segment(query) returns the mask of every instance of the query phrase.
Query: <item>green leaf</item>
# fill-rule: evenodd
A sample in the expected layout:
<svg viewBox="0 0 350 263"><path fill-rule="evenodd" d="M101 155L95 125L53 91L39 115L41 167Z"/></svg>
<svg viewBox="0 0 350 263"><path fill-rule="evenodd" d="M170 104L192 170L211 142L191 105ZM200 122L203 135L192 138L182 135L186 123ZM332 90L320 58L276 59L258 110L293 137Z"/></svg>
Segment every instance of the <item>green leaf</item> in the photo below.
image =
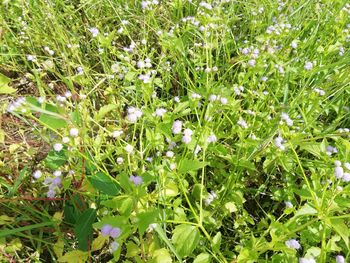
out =
<svg viewBox="0 0 350 263"><path fill-rule="evenodd" d="M306 215L310 215L317 214L317 210L310 205L310 204L307 203L299 209L296 213L295 215L296 217Z"/></svg>
<svg viewBox="0 0 350 263"><path fill-rule="evenodd" d="M345 223L343 219L330 219L329 222L336 233L339 234L344 241L347 247L349 248L349 233L350 233L349 229Z"/></svg>
<svg viewBox="0 0 350 263"><path fill-rule="evenodd" d="M100 191L105 194L112 196L114 196L118 194L120 189L119 185L108 175L104 173L100 172L99 172L93 176L88 177L89 182L91 183L94 188Z"/></svg>
<svg viewBox="0 0 350 263"><path fill-rule="evenodd" d="M55 170L59 168L66 162L67 158L65 155L64 150L59 151L61 152L51 151L50 151L44 160L45 166L50 169L53 170Z"/></svg>
<svg viewBox="0 0 350 263"><path fill-rule="evenodd" d="M82 213L77 220L77 221L74 228L75 233L78 240L78 245L79 249L83 251L87 251L88 249L88 244L92 242L92 235L93 229L92 224L95 222L96 218L96 213L95 209L89 208Z"/></svg>
<svg viewBox="0 0 350 263"><path fill-rule="evenodd" d="M206 166L209 163L198 161L200 160L195 160L185 159L185 158L180 162L178 171L181 173L186 173L190 171L194 171L202 168Z"/></svg>
<svg viewBox="0 0 350 263"><path fill-rule="evenodd" d="M151 259L151 263L169 263L173 262L171 257L170 254L167 249L163 248L162 249L158 249L154 251L152 261Z"/></svg>
<svg viewBox="0 0 350 263"><path fill-rule="evenodd" d="M155 223L156 223L159 215L159 211L158 210L154 210L152 211L140 213L137 216L137 225L139 229L141 236L149 226L150 224Z"/></svg>
<svg viewBox="0 0 350 263"><path fill-rule="evenodd" d="M4 75L0 73L0 94L10 94L16 92L16 89L13 88L8 85L11 81L11 79Z"/></svg>
<svg viewBox="0 0 350 263"><path fill-rule="evenodd" d="M95 116L95 118L94 118L97 122L101 121L103 117L109 113L109 112L114 110L117 109L117 105L113 104L109 104L104 106L98 111L98 112Z"/></svg>
<svg viewBox="0 0 350 263"><path fill-rule="evenodd" d="M206 253L202 253L200 254L194 259L193 263L208 263L210 262L210 258L211 258L210 254Z"/></svg>
<svg viewBox="0 0 350 263"><path fill-rule="evenodd" d="M58 109L56 106L49 104L47 104L45 108L45 110L47 113L42 113L40 116L39 120L45 125L49 127L54 130L66 127L67 126L67 122L62 118L64 117L59 117L59 115L57 115L58 111ZM49 112L51 112L54 114L50 114Z"/></svg>
<svg viewBox="0 0 350 263"><path fill-rule="evenodd" d="M171 243L166 235L165 231L157 224L156 225L154 229L157 233L162 241L166 244L173 254L175 255L179 262L182 262L182 258L181 257L174 247Z"/></svg>
<svg viewBox="0 0 350 263"><path fill-rule="evenodd" d="M222 238L222 236L221 232L219 232L214 236L213 241L213 247L214 251L220 251L220 247Z"/></svg>
<svg viewBox="0 0 350 263"><path fill-rule="evenodd" d="M74 250L74 251L67 252L66 254L58 259L58 262L73 263L84 263L87 261L88 257L88 252L86 252L78 250Z"/></svg>
<svg viewBox="0 0 350 263"><path fill-rule="evenodd" d="M180 256L184 257L190 255L197 246L199 242L200 238L200 234L198 228L192 225L185 224L181 224L181 225L176 226L174 230L173 231L172 241L176 249Z"/></svg>

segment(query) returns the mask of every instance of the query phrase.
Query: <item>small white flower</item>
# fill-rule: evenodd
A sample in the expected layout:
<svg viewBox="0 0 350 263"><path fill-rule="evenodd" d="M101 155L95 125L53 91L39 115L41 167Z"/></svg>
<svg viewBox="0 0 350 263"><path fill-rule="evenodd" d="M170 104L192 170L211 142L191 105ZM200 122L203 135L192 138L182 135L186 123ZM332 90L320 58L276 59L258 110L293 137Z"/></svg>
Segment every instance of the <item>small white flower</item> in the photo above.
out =
<svg viewBox="0 0 350 263"><path fill-rule="evenodd" d="M64 95L66 98L70 98L72 95L73 94L69 91L66 91L64 94Z"/></svg>
<svg viewBox="0 0 350 263"><path fill-rule="evenodd" d="M256 64L256 60L255 59L251 59L248 61L248 65L252 67L254 67Z"/></svg>
<svg viewBox="0 0 350 263"><path fill-rule="evenodd" d="M335 160L334 163L334 164L336 167L340 167L341 166L341 162L339 160Z"/></svg>
<svg viewBox="0 0 350 263"><path fill-rule="evenodd" d="M118 157L116 160L118 164L122 164L124 161L125 160L121 157Z"/></svg>
<svg viewBox="0 0 350 263"><path fill-rule="evenodd" d="M293 40L291 44L291 46L294 50L295 49L298 47L297 41Z"/></svg>
<svg viewBox="0 0 350 263"><path fill-rule="evenodd" d="M216 95L213 94L209 96L209 101L212 102L213 102L217 100L217 95Z"/></svg>
<svg viewBox="0 0 350 263"><path fill-rule="evenodd" d="M209 143L213 143L217 141L217 137L213 134L212 134L207 138L207 142Z"/></svg>
<svg viewBox="0 0 350 263"><path fill-rule="evenodd" d="M192 99L200 99L201 97L202 96L196 93L192 93L191 96Z"/></svg>
<svg viewBox="0 0 350 263"><path fill-rule="evenodd" d="M63 143L67 143L71 140L67 137L63 137L62 140Z"/></svg>
<svg viewBox="0 0 350 263"><path fill-rule="evenodd" d="M137 117L135 113L130 113L132 114L128 114L127 117L128 121L134 123L136 122L138 118Z"/></svg>
<svg viewBox="0 0 350 263"><path fill-rule="evenodd" d="M299 263L316 263L315 259L311 258L300 258L299 261Z"/></svg>
<svg viewBox="0 0 350 263"><path fill-rule="evenodd" d="M88 29L91 33L93 37L95 37L99 34L99 30L97 28L93 27L94 28L90 28Z"/></svg>
<svg viewBox="0 0 350 263"><path fill-rule="evenodd" d="M36 56L34 55L27 55L27 59L28 61L32 61L35 62L36 60Z"/></svg>
<svg viewBox="0 0 350 263"><path fill-rule="evenodd" d="M112 136L113 138L117 138L121 136L123 133L123 131L121 130L115 130L117 131L113 131Z"/></svg>
<svg viewBox="0 0 350 263"><path fill-rule="evenodd" d="M62 175L62 172L59 170L57 170L53 172L53 175L56 177L58 177Z"/></svg>
<svg viewBox="0 0 350 263"><path fill-rule="evenodd" d="M39 179L42 175L42 172L40 170L36 170L33 174L33 176L35 179Z"/></svg>
<svg viewBox="0 0 350 263"><path fill-rule="evenodd" d="M55 143L53 147L55 151L59 152L63 149L63 145L60 143Z"/></svg>
<svg viewBox="0 0 350 263"><path fill-rule="evenodd" d="M170 169L173 170L177 169L176 168L176 164L175 163L171 163L170 165Z"/></svg>
<svg viewBox="0 0 350 263"><path fill-rule="evenodd" d="M350 182L350 173L344 172L346 173L344 173L342 178L343 182Z"/></svg>
<svg viewBox="0 0 350 263"><path fill-rule="evenodd" d="M297 250L301 248L301 246L299 242L295 239L289 239L291 240L287 240L285 243L286 246L290 248L297 249Z"/></svg>
<svg viewBox="0 0 350 263"><path fill-rule="evenodd" d="M345 263L345 258L341 255L337 255L336 258L336 263Z"/></svg>
<svg viewBox="0 0 350 263"><path fill-rule="evenodd" d="M133 146L129 144L125 146L125 148L126 152L130 154L133 153Z"/></svg>
<svg viewBox="0 0 350 263"><path fill-rule="evenodd" d="M170 158L174 157L174 152L172 151L167 151L166 154L167 157Z"/></svg>
<svg viewBox="0 0 350 263"><path fill-rule="evenodd" d="M113 241L110 246L110 249L112 253L116 251L119 247L119 243L115 241Z"/></svg>
<svg viewBox="0 0 350 263"><path fill-rule="evenodd" d="M173 123L172 130L173 134L180 134L182 129L182 121L177 120Z"/></svg>
<svg viewBox="0 0 350 263"><path fill-rule="evenodd" d="M137 67L141 69L144 68L145 68L145 64L144 61L141 60L137 62Z"/></svg>
<svg viewBox="0 0 350 263"><path fill-rule="evenodd" d="M192 140L191 136L186 136L185 134L182 138L182 142L186 144L189 144Z"/></svg>
<svg viewBox="0 0 350 263"><path fill-rule="evenodd" d="M274 143L276 147L283 151L284 149L285 151L285 146L283 145L284 141L284 140L281 136L279 136L275 138Z"/></svg>
<svg viewBox="0 0 350 263"><path fill-rule="evenodd" d="M243 128L246 129L248 128L248 125L245 120L241 119L236 123L239 125Z"/></svg>
<svg viewBox="0 0 350 263"><path fill-rule="evenodd" d="M228 99L224 97L221 97L220 100L221 104L226 105L228 103Z"/></svg>
<svg viewBox="0 0 350 263"><path fill-rule="evenodd" d="M350 171L350 163L346 162L345 164L344 162L344 167L348 170Z"/></svg>
<svg viewBox="0 0 350 263"><path fill-rule="evenodd" d="M155 113L154 113L157 117L161 117L162 118L167 111L167 110L163 108L160 108L156 109Z"/></svg>
<svg viewBox="0 0 350 263"><path fill-rule="evenodd" d="M305 62L304 68L307 70L311 70L313 67L313 63L311 62Z"/></svg>
<svg viewBox="0 0 350 263"><path fill-rule="evenodd" d="M293 205L290 201L286 201L284 202L286 207L288 208L292 208L293 206Z"/></svg>
<svg viewBox="0 0 350 263"><path fill-rule="evenodd" d="M192 136L193 132L192 130L187 128L188 129L185 129L183 133L185 137L186 136Z"/></svg>
<svg viewBox="0 0 350 263"><path fill-rule="evenodd" d="M70 136L75 137L77 137L79 133L79 130L76 128L71 128L69 134L70 132Z"/></svg>
<svg viewBox="0 0 350 263"><path fill-rule="evenodd" d="M342 167L338 166L336 168L335 166L334 173L334 174L337 179L341 179L343 177L344 173L344 171Z"/></svg>

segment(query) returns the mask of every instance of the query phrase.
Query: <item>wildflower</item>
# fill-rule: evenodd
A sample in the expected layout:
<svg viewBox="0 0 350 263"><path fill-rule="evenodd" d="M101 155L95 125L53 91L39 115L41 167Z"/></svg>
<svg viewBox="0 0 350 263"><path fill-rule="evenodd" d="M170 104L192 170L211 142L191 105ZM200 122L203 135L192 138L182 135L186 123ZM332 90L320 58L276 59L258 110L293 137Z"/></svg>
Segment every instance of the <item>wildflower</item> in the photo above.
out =
<svg viewBox="0 0 350 263"><path fill-rule="evenodd" d="M344 171L342 167L338 166L336 168L335 166L334 173L334 174L337 179L341 179L343 177L344 173Z"/></svg>
<svg viewBox="0 0 350 263"><path fill-rule="evenodd" d="M118 157L116 160L118 164L122 164L124 161L125 160L121 157Z"/></svg>
<svg viewBox="0 0 350 263"><path fill-rule="evenodd" d="M203 149L198 145L197 145L194 151L194 155L196 155Z"/></svg>
<svg viewBox="0 0 350 263"><path fill-rule="evenodd" d="M210 194L209 192L207 197L204 201L206 206L210 205L217 197L216 193L213 191L210 192Z"/></svg>
<svg viewBox="0 0 350 263"><path fill-rule="evenodd" d="M193 132L191 129L185 129L183 133L185 137L186 136L192 136Z"/></svg>
<svg viewBox="0 0 350 263"><path fill-rule="evenodd" d="M77 137L79 133L79 130L76 128L71 128L70 131L70 136L75 137Z"/></svg>
<svg viewBox="0 0 350 263"><path fill-rule="evenodd" d="M125 149L128 154L134 153L133 152L133 146L129 144L125 146Z"/></svg>
<svg viewBox="0 0 350 263"><path fill-rule="evenodd" d="M330 156L334 153L338 153L338 151L336 147L328 146L326 152L326 154Z"/></svg>
<svg viewBox="0 0 350 263"><path fill-rule="evenodd" d="M255 59L251 59L248 61L248 65L252 67L254 67L256 64L256 60Z"/></svg>
<svg viewBox="0 0 350 263"><path fill-rule="evenodd" d="M33 174L33 176L35 179L39 179L42 175L42 172L40 170L36 170Z"/></svg>
<svg viewBox="0 0 350 263"><path fill-rule="evenodd" d="M297 249L297 250L301 248L301 246L299 242L295 239L289 239L291 240L287 240L285 243L286 246L290 248Z"/></svg>
<svg viewBox="0 0 350 263"><path fill-rule="evenodd" d="M116 251L119 247L119 243L115 241L113 241L110 246L110 250L112 253Z"/></svg>
<svg viewBox="0 0 350 263"><path fill-rule="evenodd" d="M175 102L180 102L180 98L177 96L175 96L174 99Z"/></svg>
<svg viewBox="0 0 350 263"><path fill-rule="evenodd" d="M108 224L104 225L101 229L101 234L104 236L109 236L111 231L113 228L111 225Z"/></svg>
<svg viewBox="0 0 350 263"><path fill-rule="evenodd" d="M133 176L132 174L129 178L129 180L135 184L137 186L141 185L143 181L142 177L138 176Z"/></svg>
<svg viewBox="0 0 350 263"><path fill-rule="evenodd" d="M173 134L177 134L181 133L182 127L182 121L177 120L173 123L172 130Z"/></svg>
<svg viewBox="0 0 350 263"><path fill-rule="evenodd" d="M283 151L284 149L285 151L285 146L283 145L284 141L284 140L281 136L279 136L275 138L274 143L276 147Z"/></svg>
<svg viewBox="0 0 350 263"><path fill-rule="evenodd" d="M175 163L171 163L170 165L170 169L173 170L177 169L176 168L176 164Z"/></svg>
<svg viewBox="0 0 350 263"><path fill-rule="evenodd" d="M30 61L35 62L36 60L36 56L34 55L27 55L27 60Z"/></svg>
<svg viewBox="0 0 350 263"><path fill-rule="evenodd" d="M155 114L155 116L162 118L167 111L167 110L163 108L160 108L156 109L156 110L154 114Z"/></svg>
<svg viewBox="0 0 350 263"><path fill-rule="evenodd" d="M217 95L216 95L213 94L209 96L209 101L212 102L213 102L217 100Z"/></svg>
<svg viewBox="0 0 350 263"><path fill-rule="evenodd" d="M61 178L59 177L55 177L52 181L52 185L55 186L59 186L61 183Z"/></svg>
<svg viewBox="0 0 350 263"><path fill-rule="evenodd" d="M336 167L340 167L341 166L341 162L339 160L335 160L334 163L334 164Z"/></svg>
<svg viewBox="0 0 350 263"><path fill-rule="evenodd" d="M57 101L62 103L66 102L66 97L59 95L57 95L56 98Z"/></svg>
<svg viewBox="0 0 350 263"><path fill-rule="evenodd" d="M305 62L304 68L307 70L311 70L313 67L313 63L311 62Z"/></svg>
<svg viewBox="0 0 350 263"><path fill-rule="evenodd" d="M345 263L345 258L341 255L337 255L336 258L336 263Z"/></svg>
<svg viewBox="0 0 350 263"><path fill-rule="evenodd" d="M53 147L55 151L59 152L63 149L63 145L60 143L55 143Z"/></svg>
<svg viewBox="0 0 350 263"><path fill-rule="evenodd" d="M286 207L288 208L292 208L293 206L293 205L290 201L286 201L284 202Z"/></svg>
<svg viewBox="0 0 350 263"><path fill-rule="evenodd" d="M88 29L91 33L93 37L95 37L99 34L99 30L97 28L93 27L93 28Z"/></svg>
<svg viewBox="0 0 350 263"><path fill-rule="evenodd" d="M343 182L350 182L350 173L345 172L342 177Z"/></svg>
<svg viewBox="0 0 350 263"><path fill-rule="evenodd" d="M315 263L317 262L313 259L315 258L300 258L299 261L299 263Z"/></svg>
<svg viewBox="0 0 350 263"><path fill-rule="evenodd" d="M324 96L325 95L325 91L321 89L315 88L314 91L315 92L319 94L320 96Z"/></svg>
<svg viewBox="0 0 350 263"><path fill-rule="evenodd" d="M167 157L170 158L174 157L174 152L172 151L167 151L166 154Z"/></svg>
<svg viewBox="0 0 350 263"><path fill-rule="evenodd" d="M192 140L191 136L186 136L185 134L182 138L182 142L186 144L189 144Z"/></svg>
<svg viewBox="0 0 350 263"><path fill-rule="evenodd" d="M228 103L228 99L224 97L221 97L220 100L221 104L226 105Z"/></svg>
<svg viewBox="0 0 350 263"><path fill-rule="evenodd" d="M296 49L298 45L296 41L294 39L291 44L291 47L294 49Z"/></svg>
<svg viewBox="0 0 350 263"><path fill-rule="evenodd" d="M248 128L248 125L245 120L241 119L236 123L239 125L243 128L245 129Z"/></svg>
<svg viewBox="0 0 350 263"><path fill-rule="evenodd" d="M149 74L140 74L138 78L144 82L145 84L150 83L150 79L151 81L150 76Z"/></svg>
<svg viewBox="0 0 350 263"><path fill-rule="evenodd" d="M202 96L196 93L192 93L191 96L192 99L200 99L201 97Z"/></svg>
<svg viewBox="0 0 350 263"><path fill-rule="evenodd" d="M348 170L350 170L350 163L346 162L345 164L344 162L344 167Z"/></svg>
<svg viewBox="0 0 350 263"><path fill-rule="evenodd" d="M55 191L52 189L50 189L47 193L47 197L50 198L54 198L55 196Z"/></svg>
<svg viewBox="0 0 350 263"><path fill-rule="evenodd" d="M288 114L286 113L281 113L281 119L286 122L287 125L289 126L293 126L293 120L291 119L290 118Z"/></svg>
<svg viewBox="0 0 350 263"><path fill-rule="evenodd" d="M56 177L58 177L62 175L62 172L59 170L57 170L53 172L53 175Z"/></svg>
<svg viewBox="0 0 350 263"><path fill-rule="evenodd" d="M121 136L123 133L123 131L121 130L116 130L118 131L113 131L112 136L113 138L117 138Z"/></svg>
<svg viewBox="0 0 350 263"><path fill-rule="evenodd" d="M207 142L209 143L213 143L217 141L217 137L213 134L212 134L207 138Z"/></svg>
<svg viewBox="0 0 350 263"><path fill-rule="evenodd" d="M144 68L145 68L145 64L144 61L141 60L137 62L137 67L141 69Z"/></svg>
<svg viewBox="0 0 350 263"><path fill-rule="evenodd" d="M116 227L117 228L112 228L109 233L109 235L113 238L118 238L120 236L121 232L120 228Z"/></svg>
<svg viewBox="0 0 350 263"><path fill-rule="evenodd" d="M81 66L77 67L78 76L79 75L83 75L84 71L82 67Z"/></svg>

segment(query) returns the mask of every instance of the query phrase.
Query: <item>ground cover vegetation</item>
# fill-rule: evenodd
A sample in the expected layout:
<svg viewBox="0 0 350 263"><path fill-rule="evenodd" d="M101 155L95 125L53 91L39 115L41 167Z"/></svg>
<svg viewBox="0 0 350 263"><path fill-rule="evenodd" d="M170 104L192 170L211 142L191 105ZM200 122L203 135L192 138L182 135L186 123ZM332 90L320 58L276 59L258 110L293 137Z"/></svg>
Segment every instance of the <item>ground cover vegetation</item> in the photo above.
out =
<svg viewBox="0 0 350 263"><path fill-rule="evenodd" d="M178 0L167 1L80 0L4 0L0 10L0 262L192 262L196 263L217 262L349 262L350 176L350 55L350 4L343 0L262 1L254 0L241 1L219 0L212 1Z"/></svg>

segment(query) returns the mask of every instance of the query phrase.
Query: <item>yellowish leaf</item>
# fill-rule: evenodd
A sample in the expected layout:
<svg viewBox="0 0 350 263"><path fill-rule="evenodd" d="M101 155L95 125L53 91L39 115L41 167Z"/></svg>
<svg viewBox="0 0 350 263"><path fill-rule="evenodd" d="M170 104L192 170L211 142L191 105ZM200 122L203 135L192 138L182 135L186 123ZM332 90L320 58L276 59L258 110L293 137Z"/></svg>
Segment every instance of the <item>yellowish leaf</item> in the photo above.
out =
<svg viewBox="0 0 350 263"><path fill-rule="evenodd" d="M105 244L108 239L107 235L105 238L103 235L99 235L98 237L93 240L91 249L92 251L96 251L102 249L102 248Z"/></svg>
<svg viewBox="0 0 350 263"><path fill-rule="evenodd" d="M59 238L58 240L53 247L54 253L56 254L57 258L61 258L63 254L64 246L64 242L62 238Z"/></svg>
<svg viewBox="0 0 350 263"><path fill-rule="evenodd" d="M84 252L79 250L76 250L68 252L66 254L58 259L58 262L73 263L84 263L87 261L88 257L88 252Z"/></svg>

